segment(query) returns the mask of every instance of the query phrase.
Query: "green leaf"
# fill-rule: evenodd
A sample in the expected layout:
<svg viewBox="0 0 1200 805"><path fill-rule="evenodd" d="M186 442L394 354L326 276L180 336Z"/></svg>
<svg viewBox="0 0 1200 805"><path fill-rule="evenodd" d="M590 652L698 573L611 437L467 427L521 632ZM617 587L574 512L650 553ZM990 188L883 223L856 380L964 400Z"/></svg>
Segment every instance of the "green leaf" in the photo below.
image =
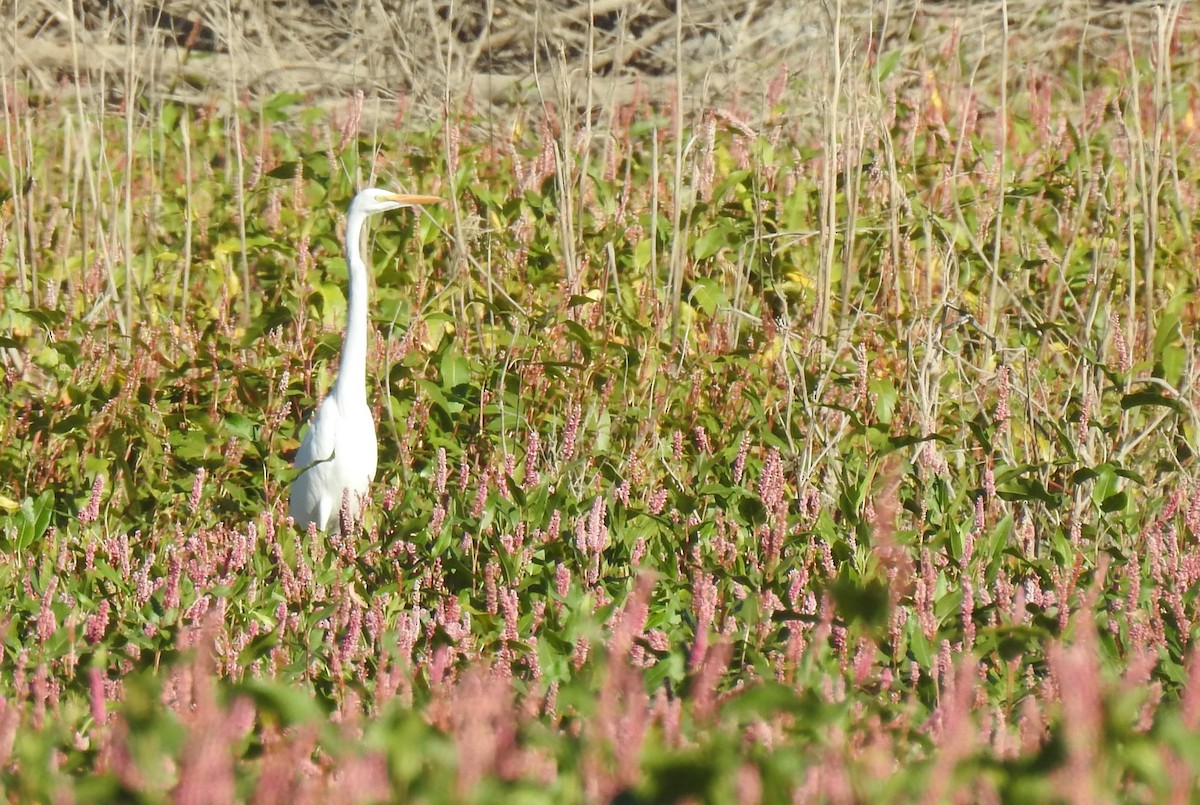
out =
<svg viewBox="0 0 1200 805"><path fill-rule="evenodd" d="M590 331L575 321L567 320L564 323L568 338L579 345L583 354L584 362L590 361L592 357L594 349L594 338Z"/></svg>
<svg viewBox="0 0 1200 805"><path fill-rule="evenodd" d="M709 229L696 240L693 249L693 257L697 260L703 260L713 256L720 250L728 247L730 231L726 226L718 225Z"/></svg>
<svg viewBox="0 0 1200 805"><path fill-rule="evenodd" d="M449 415L454 415L460 412L464 407L461 402L452 402L448 400L443 392L442 388L430 381L423 378L415 378L413 382L417 386L429 397L432 402Z"/></svg>
<svg viewBox="0 0 1200 805"><path fill-rule="evenodd" d="M1054 507L1061 503L1061 494L1050 492L1040 480L1028 477L1018 477L1010 480L1001 487L998 482L997 487L997 496L1006 501L1022 501L1037 500Z"/></svg>
<svg viewBox="0 0 1200 805"><path fill-rule="evenodd" d="M229 433L240 438L248 440L255 440L257 431L257 424L244 415L239 413L231 413L226 415L224 422L225 427Z"/></svg>
<svg viewBox="0 0 1200 805"><path fill-rule="evenodd" d="M442 381L442 389L450 391L469 382L470 378L470 367L465 357L455 349L447 349L443 355L440 365L440 369Z"/></svg>
<svg viewBox="0 0 1200 805"><path fill-rule="evenodd" d="M694 299L706 316L713 316L718 310L727 309L730 305L728 299L716 280L708 277L700 277L695 280L690 295L690 299Z"/></svg>
<svg viewBox="0 0 1200 805"><path fill-rule="evenodd" d="M831 584L829 589L836 603L839 614L848 621L861 621L868 625L877 627L886 623L889 610L890 598L886 582L877 578L858 579L844 566L836 580Z"/></svg>
<svg viewBox="0 0 1200 805"><path fill-rule="evenodd" d="M1128 504L1129 500L1128 493L1121 491L1108 496L1101 502L1101 510L1106 513L1111 513L1123 511Z"/></svg>
<svg viewBox="0 0 1200 805"><path fill-rule="evenodd" d="M875 399L875 414L878 421L884 424L890 424L899 395L897 388L890 378L877 378L869 381L868 386L870 395Z"/></svg>
<svg viewBox="0 0 1200 805"><path fill-rule="evenodd" d="M274 122L283 122L291 118L290 107L303 102L307 96L302 93L294 92L279 92L267 99L262 105L263 115Z"/></svg>
<svg viewBox="0 0 1200 805"><path fill-rule="evenodd" d="M289 162L284 162L267 172L267 176L275 179L288 180L295 178L298 171L303 171L302 165L294 161ZM303 178L311 178L311 176L307 175Z"/></svg>
<svg viewBox="0 0 1200 805"><path fill-rule="evenodd" d="M903 48L892 48L886 52L878 61L876 65L876 80L883 83L894 71L898 65L904 52Z"/></svg>
<svg viewBox="0 0 1200 805"><path fill-rule="evenodd" d="M978 633L976 650L981 653L995 651L1004 661L1012 661L1031 651L1036 651L1051 636L1046 630L1027 625L1016 624L1006 625L982 628Z"/></svg>
<svg viewBox="0 0 1200 805"><path fill-rule="evenodd" d="M1167 396L1158 391L1149 390L1130 393L1123 396L1120 403L1122 410L1129 410L1136 407L1151 406L1167 407L1179 413L1184 413L1184 407L1178 400Z"/></svg>
<svg viewBox="0 0 1200 805"><path fill-rule="evenodd" d="M20 505L18 522L16 546L17 551L23 551L44 535L49 525L53 511L55 496L53 490L46 490L35 499L26 497Z"/></svg>
<svg viewBox="0 0 1200 805"><path fill-rule="evenodd" d="M233 692L245 695L254 702L259 719L267 719L285 727L314 721L323 718L324 714L311 695L302 689L292 685L261 678L252 678L246 681L233 686Z"/></svg>

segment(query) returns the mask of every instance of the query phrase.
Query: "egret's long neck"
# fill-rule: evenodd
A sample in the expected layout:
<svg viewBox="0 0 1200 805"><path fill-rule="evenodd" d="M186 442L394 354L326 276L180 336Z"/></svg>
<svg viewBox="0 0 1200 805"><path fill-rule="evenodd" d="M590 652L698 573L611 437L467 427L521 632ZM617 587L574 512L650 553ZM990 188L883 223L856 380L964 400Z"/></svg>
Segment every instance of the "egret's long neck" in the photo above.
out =
<svg viewBox="0 0 1200 805"><path fill-rule="evenodd" d="M368 276L363 257L362 244L367 216L353 213L348 218L345 238L348 275L348 309L346 330L341 355L339 372L334 390L340 402L348 402L366 399L367 310Z"/></svg>

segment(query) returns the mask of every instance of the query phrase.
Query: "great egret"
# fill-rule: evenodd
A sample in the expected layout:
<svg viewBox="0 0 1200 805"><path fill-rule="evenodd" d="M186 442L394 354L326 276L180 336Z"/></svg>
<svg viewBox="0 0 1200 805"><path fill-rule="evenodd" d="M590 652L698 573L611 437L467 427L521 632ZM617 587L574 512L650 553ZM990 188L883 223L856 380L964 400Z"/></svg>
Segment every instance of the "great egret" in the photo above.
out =
<svg viewBox="0 0 1200 805"><path fill-rule="evenodd" d="M370 187L358 193L349 207L345 235L345 253L349 276L348 317L338 373L333 386L312 417L292 465L300 471L291 484L289 511L294 522L303 529L315 523L318 529L335 532L340 531L342 500L347 495L352 516L357 516L370 483L376 473L378 444L373 419L366 396L367 311L367 266L363 259L362 237L368 216L397 208L441 203L442 199L432 196L399 194Z"/></svg>

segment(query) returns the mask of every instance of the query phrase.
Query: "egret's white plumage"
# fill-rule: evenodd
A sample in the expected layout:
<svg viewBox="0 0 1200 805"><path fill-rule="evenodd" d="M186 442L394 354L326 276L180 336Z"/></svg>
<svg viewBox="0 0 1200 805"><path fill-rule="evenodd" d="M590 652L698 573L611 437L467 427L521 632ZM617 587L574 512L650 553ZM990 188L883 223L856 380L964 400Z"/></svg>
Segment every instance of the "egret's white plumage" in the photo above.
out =
<svg viewBox="0 0 1200 805"><path fill-rule="evenodd" d="M370 187L358 193L350 205L346 223L345 246L349 279L348 300L348 317L338 374L332 389L318 407L296 454L293 466L300 472L291 484L289 509L292 519L301 529L315 523L318 529L336 532L340 529L343 497L348 494L351 514L357 516L377 466L377 440L373 418L366 397L367 307L367 267L362 256L362 237L367 218L374 214L397 208L442 202L438 197L398 194Z"/></svg>

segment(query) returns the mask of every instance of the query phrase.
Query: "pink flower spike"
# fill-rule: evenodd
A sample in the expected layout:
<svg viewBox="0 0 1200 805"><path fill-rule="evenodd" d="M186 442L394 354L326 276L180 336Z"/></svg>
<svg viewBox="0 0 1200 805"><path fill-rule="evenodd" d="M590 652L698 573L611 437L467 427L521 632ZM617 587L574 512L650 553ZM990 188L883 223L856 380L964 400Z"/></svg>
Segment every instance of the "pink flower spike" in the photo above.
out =
<svg viewBox="0 0 1200 805"><path fill-rule="evenodd" d="M83 510L81 510L78 516L79 521L83 524L90 524L96 522L99 516L100 495L103 489L104 481L104 475L97 475L94 481L89 501Z"/></svg>
<svg viewBox="0 0 1200 805"><path fill-rule="evenodd" d="M89 670L90 711L93 721L99 726L103 726L106 722L106 695L104 674L100 668L94 667Z"/></svg>
<svg viewBox="0 0 1200 805"><path fill-rule="evenodd" d="M194 479L193 486L189 499L189 510L194 513L199 507L203 486L206 476L206 470L202 466L197 472Z"/></svg>

